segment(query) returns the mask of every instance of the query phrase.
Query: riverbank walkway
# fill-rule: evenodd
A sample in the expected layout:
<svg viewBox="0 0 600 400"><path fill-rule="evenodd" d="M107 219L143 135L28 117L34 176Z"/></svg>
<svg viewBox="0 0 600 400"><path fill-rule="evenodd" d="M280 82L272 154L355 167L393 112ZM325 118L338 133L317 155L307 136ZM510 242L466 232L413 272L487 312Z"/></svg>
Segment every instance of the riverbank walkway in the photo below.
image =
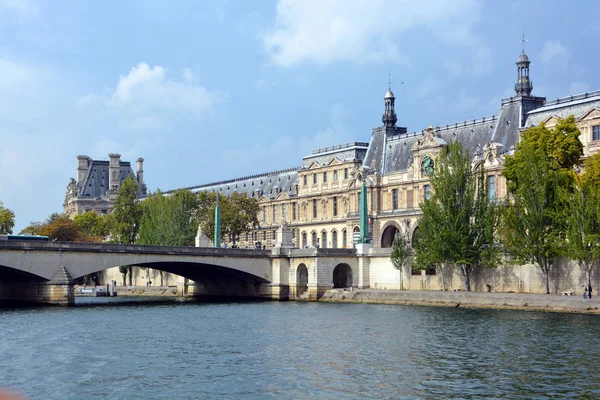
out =
<svg viewBox="0 0 600 400"><path fill-rule="evenodd" d="M513 309L587 313L600 314L600 297L594 295L591 299L583 299L583 293L570 296L554 294L507 293L451 291L406 291L394 290L354 289L330 289L319 301L376 303L459 307L482 308Z"/></svg>

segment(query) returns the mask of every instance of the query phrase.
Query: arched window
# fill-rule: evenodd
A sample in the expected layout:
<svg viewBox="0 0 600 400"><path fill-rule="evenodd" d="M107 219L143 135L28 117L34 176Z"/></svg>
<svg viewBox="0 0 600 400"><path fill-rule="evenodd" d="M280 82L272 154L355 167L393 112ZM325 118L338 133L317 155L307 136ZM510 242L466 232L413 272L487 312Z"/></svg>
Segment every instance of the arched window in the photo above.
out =
<svg viewBox="0 0 600 400"><path fill-rule="evenodd" d="M342 232L342 248L347 248L347 232L345 228Z"/></svg>
<svg viewBox="0 0 600 400"><path fill-rule="evenodd" d="M307 242L307 234L308 233L304 232L302 234L302 248L306 248L308 243Z"/></svg>
<svg viewBox="0 0 600 400"><path fill-rule="evenodd" d="M333 232L332 230L332 248L337 248L338 246L337 242L338 238L338 232L334 230Z"/></svg>
<svg viewBox="0 0 600 400"><path fill-rule="evenodd" d="M313 247L317 247L318 244L317 239L317 233L313 231L311 235L311 244Z"/></svg>
<svg viewBox="0 0 600 400"><path fill-rule="evenodd" d="M421 164L423 176L428 176L433 172L434 168L434 160L428 155L426 155L423 159Z"/></svg>
<svg viewBox="0 0 600 400"><path fill-rule="evenodd" d="M327 232L325 231L322 232L321 246L322 248L326 248L327 246Z"/></svg>

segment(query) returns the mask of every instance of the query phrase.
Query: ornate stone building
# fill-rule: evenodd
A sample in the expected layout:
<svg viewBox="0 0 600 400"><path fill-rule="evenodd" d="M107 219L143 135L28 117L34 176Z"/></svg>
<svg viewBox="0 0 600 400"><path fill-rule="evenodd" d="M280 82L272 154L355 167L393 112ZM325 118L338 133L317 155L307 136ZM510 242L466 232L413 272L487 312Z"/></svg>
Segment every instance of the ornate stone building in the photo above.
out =
<svg viewBox="0 0 600 400"><path fill-rule="evenodd" d="M418 228L419 204L431 191L428 175L433 170L436 156L447 143L457 140L471 153L474 168L483 165L488 181L490 196L499 199L506 197L506 186L502 171L505 156L513 153L521 131L530 126L544 122L550 128L559 119L573 114L582 133L581 137L587 157L600 149L600 91L571 96L550 101L531 94L533 89L527 56L524 52L518 57L515 96L501 100L499 114L410 132L406 128L397 126L394 95L390 89L385 93L382 125L373 129L369 143L357 142L316 150L304 158L300 167L193 187L192 191L213 191L227 195L237 190L259 199L261 210L258 217L260 224L259 229L243 234L239 242L243 246L253 247L257 242L270 248L275 242L275 230L285 220L293 230L295 247L315 246L330 248L352 247L354 240L360 232L358 211L361 180L366 178L368 189L369 227L374 247L390 247L396 234L405 234L410 241Z"/></svg>
<svg viewBox="0 0 600 400"><path fill-rule="evenodd" d="M113 209L116 196L124 179L131 175L135 176L138 183L140 196L146 195L147 190L143 178L143 158L137 158L137 175L133 172L130 162L120 161L120 154L109 154L109 161L99 160L93 160L89 157L84 155L78 156L77 180L70 178L63 205L63 212L71 218L76 215L91 211L101 214L109 213Z"/></svg>

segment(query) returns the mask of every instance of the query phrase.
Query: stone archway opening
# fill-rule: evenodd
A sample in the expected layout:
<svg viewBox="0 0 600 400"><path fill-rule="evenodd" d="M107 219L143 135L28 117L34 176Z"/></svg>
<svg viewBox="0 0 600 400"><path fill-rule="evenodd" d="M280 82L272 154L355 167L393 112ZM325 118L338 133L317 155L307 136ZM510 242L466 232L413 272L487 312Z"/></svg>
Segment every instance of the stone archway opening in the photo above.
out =
<svg viewBox="0 0 600 400"><path fill-rule="evenodd" d="M399 231L396 226L393 225L389 225L383 232L383 233L381 237L381 247L384 248L388 248L392 247L394 239L399 232Z"/></svg>
<svg viewBox="0 0 600 400"><path fill-rule="evenodd" d="M307 291L308 287L308 270L305 264L301 263L298 267L296 273L296 296L299 297Z"/></svg>
<svg viewBox="0 0 600 400"><path fill-rule="evenodd" d="M333 271L333 288L347 288L352 287L353 283L353 275L352 268L347 264L343 263L336 266Z"/></svg>

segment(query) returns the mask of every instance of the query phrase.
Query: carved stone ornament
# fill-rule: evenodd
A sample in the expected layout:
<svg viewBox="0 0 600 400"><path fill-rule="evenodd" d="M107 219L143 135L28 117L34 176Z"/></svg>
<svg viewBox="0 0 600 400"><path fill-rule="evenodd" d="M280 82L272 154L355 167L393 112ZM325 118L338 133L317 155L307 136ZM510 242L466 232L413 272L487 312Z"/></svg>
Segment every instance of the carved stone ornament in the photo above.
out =
<svg viewBox="0 0 600 400"><path fill-rule="evenodd" d="M490 141L489 143L484 146L483 153L483 157L486 167L502 165L504 164L504 157L499 153L504 145Z"/></svg>
<svg viewBox="0 0 600 400"><path fill-rule="evenodd" d="M429 126L425 131L423 136L420 140L419 138L412 147L412 151L423 149L437 147L447 144L443 139L437 136L432 126Z"/></svg>

